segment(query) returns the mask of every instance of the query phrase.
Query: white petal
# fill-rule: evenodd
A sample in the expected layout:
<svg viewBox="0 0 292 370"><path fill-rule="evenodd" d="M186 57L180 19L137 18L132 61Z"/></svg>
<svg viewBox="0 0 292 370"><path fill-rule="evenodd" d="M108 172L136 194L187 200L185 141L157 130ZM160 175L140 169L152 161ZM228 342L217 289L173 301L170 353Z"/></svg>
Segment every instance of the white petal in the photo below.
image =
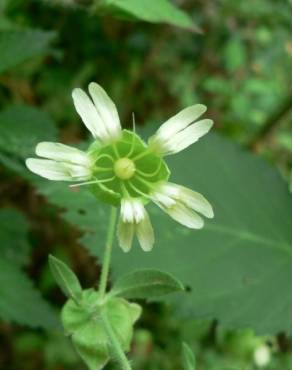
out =
<svg viewBox="0 0 292 370"><path fill-rule="evenodd" d="M133 200L132 201L132 207L134 214L134 220L137 225L139 223L144 219L146 212L144 208L144 206L142 202L142 201L135 199Z"/></svg>
<svg viewBox="0 0 292 370"><path fill-rule="evenodd" d="M86 93L82 89L78 88L73 90L72 95L75 107L83 122L87 128L92 134L95 138L99 138L103 141L106 141L108 138L107 132L104 126L104 122L102 120L93 103Z"/></svg>
<svg viewBox="0 0 292 370"><path fill-rule="evenodd" d="M166 194L164 195L173 198L177 198L179 195L180 191L178 185L168 182L162 182L160 185L159 189L161 193Z"/></svg>
<svg viewBox="0 0 292 370"><path fill-rule="evenodd" d="M89 83L89 92L94 102L96 109L99 114L108 133L108 135L111 139L115 140L119 138L121 134L121 127L118 113L115 105L102 87L96 83Z"/></svg>
<svg viewBox="0 0 292 370"><path fill-rule="evenodd" d="M124 252L128 252L131 248L133 240L134 232L134 224L132 223L126 223L120 218L117 229L117 233L118 241L120 246L123 250Z"/></svg>
<svg viewBox="0 0 292 370"><path fill-rule="evenodd" d="M140 221L144 219L145 211L143 204L139 199L129 198L125 198L127 199L122 199L121 204L121 215L122 219L124 222L135 223L139 223Z"/></svg>
<svg viewBox="0 0 292 370"><path fill-rule="evenodd" d="M192 190L182 186L176 185L179 190L179 200L185 204L188 207L200 213L206 217L208 218L212 218L214 217L214 213L211 205L203 195L197 192L193 191Z"/></svg>
<svg viewBox="0 0 292 370"><path fill-rule="evenodd" d="M171 137L174 134L182 130L192 123L204 113L205 113L207 109L205 105L199 104L194 105L184 109L164 123L160 127L157 132L158 136L162 138L162 139Z"/></svg>
<svg viewBox="0 0 292 370"><path fill-rule="evenodd" d="M36 153L38 156L50 159L57 161L66 162L77 164L89 167L92 163L91 158L84 152L76 148L59 143L49 142L42 142L37 145L36 149Z"/></svg>
<svg viewBox="0 0 292 370"><path fill-rule="evenodd" d="M197 214L196 213L185 206L183 204L177 203L176 205L170 208L163 210L166 212L176 221L187 227L194 229L199 229L203 227L204 223L203 219Z"/></svg>
<svg viewBox="0 0 292 370"><path fill-rule="evenodd" d="M181 151L197 141L209 131L213 125L213 121L209 119L204 119L193 124L188 127L182 131L173 136L168 142L164 144L168 149L168 154L173 154Z"/></svg>
<svg viewBox="0 0 292 370"><path fill-rule="evenodd" d="M136 233L141 247L145 252L150 251L152 250L154 243L154 232L151 223L150 219L146 211L145 212L144 217L142 221L136 226Z"/></svg>
<svg viewBox="0 0 292 370"><path fill-rule="evenodd" d="M156 203L157 203L166 208L173 206L176 202L175 200L170 197L162 191L158 190L151 195L151 200Z"/></svg>
<svg viewBox="0 0 292 370"><path fill-rule="evenodd" d="M63 181L71 181L73 180L70 174L66 165L51 160L30 158L26 160L26 166L27 166L29 170L38 175L48 179L50 180Z"/></svg>
<svg viewBox="0 0 292 370"><path fill-rule="evenodd" d="M134 210L132 206L132 203L130 199L122 199L121 202L121 217L123 221L123 222L134 223Z"/></svg>
<svg viewBox="0 0 292 370"><path fill-rule="evenodd" d="M83 166L61 162L57 162L60 163L62 163L65 167L66 165L67 170L70 174L72 178L72 180L77 181L81 181L88 180L91 178L92 174L90 168Z"/></svg>

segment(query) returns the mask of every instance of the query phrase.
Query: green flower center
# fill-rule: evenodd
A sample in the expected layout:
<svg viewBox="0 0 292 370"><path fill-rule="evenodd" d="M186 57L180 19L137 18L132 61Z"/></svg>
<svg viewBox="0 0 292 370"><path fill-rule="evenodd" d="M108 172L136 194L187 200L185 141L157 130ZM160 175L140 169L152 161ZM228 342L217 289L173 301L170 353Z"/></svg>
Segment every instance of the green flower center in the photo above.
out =
<svg viewBox="0 0 292 370"><path fill-rule="evenodd" d="M169 175L169 171L167 166L162 157L152 152L144 141L137 135L133 132L127 130L123 130L121 138L117 142L103 146L97 141L92 144L88 152L94 161L93 174L91 182L94 182L91 188L92 192L100 199L110 204L119 205L122 197L140 197L146 204L149 200L149 196L159 181L167 181Z"/></svg>
<svg viewBox="0 0 292 370"><path fill-rule="evenodd" d="M134 161L130 159L125 157L126 158L121 158L117 160L114 164L114 171L117 177L123 180L127 180L133 177L134 174L136 169Z"/></svg>

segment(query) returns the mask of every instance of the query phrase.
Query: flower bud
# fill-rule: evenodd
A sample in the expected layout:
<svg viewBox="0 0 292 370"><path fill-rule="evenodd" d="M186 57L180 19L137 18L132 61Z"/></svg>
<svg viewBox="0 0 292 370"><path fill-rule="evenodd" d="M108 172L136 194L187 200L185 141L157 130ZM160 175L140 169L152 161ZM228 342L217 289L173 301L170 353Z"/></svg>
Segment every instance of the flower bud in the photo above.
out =
<svg viewBox="0 0 292 370"><path fill-rule="evenodd" d="M133 326L135 322L139 317L141 313L141 307L134 303L130 303L122 298L109 297L107 296L102 300L99 293L93 289L83 290L82 304L79 305L70 298L62 309L62 322L65 330L71 337L73 343L78 353L90 369L95 370L102 369L109 360L111 356L110 351L111 343L110 343L102 321L102 314L106 314L107 318L113 329L116 336L125 352L129 351L133 333Z"/></svg>

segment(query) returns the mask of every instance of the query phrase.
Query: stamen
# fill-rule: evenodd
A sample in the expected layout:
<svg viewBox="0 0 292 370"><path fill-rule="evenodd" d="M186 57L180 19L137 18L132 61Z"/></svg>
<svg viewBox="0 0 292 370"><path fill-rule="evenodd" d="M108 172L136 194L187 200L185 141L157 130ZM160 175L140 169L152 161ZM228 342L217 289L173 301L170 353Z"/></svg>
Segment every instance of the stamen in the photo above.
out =
<svg viewBox="0 0 292 370"><path fill-rule="evenodd" d="M95 170L98 172L104 172L111 171L114 169L111 167L94 167L94 171Z"/></svg>
<svg viewBox="0 0 292 370"><path fill-rule="evenodd" d="M145 151L139 154L133 158L131 159L134 161L142 158L147 155L151 154L152 150L149 148L148 147Z"/></svg>
<svg viewBox="0 0 292 370"><path fill-rule="evenodd" d="M136 133L136 129L135 118L135 114L136 113L132 112L132 120L133 128L133 132Z"/></svg>
<svg viewBox="0 0 292 370"><path fill-rule="evenodd" d="M154 172L150 173L146 173L140 170L136 169L136 173L137 173L145 177L152 177L158 174L162 165L162 161L161 160L158 167Z"/></svg>
<svg viewBox="0 0 292 370"><path fill-rule="evenodd" d="M95 164L101 159L104 158L108 158L113 162L114 162L114 158L113 158L108 154L103 154L99 156L96 161Z"/></svg>
<svg viewBox="0 0 292 370"><path fill-rule="evenodd" d="M116 146L116 144L115 142L112 146L115 154L116 156L116 158L120 158L120 155Z"/></svg>
<svg viewBox="0 0 292 370"><path fill-rule="evenodd" d="M141 182L148 186L149 187L153 189L155 186L153 184L142 178L138 175L136 175L135 178L136 179Z"/></svg>
<svg viewBox="0 0 292 370"><path fill-rule="evenodd" d="M134 145L136 138L135 134L134 136L133 134L132 138L130 150L130 151L124 156L128 158L133 154L134 150Z"/></svg>
<svg viewBox="0 0 292 370"><path fill-rule="evenodd" d="M122 192L125 197L130 197L130 195L123 181L120 181L120 184Z"/></svg>
<svg viewBox="0 0 292 370"><path fill-rule="evenodd" d="M75 184L69 185L70 188L71 186L71 188L85 185L96 184L96 183L99 184L109 182L113 180L117 176L113 176L113 177L106 179L97 180L91 181Z"/></svg>
<svg viewBox="0 0 292 370"><path fill-rule="evenodd" d="M128 182L129 186L135 191L139 194L143 196L144 197L151 199L151 197L147 194L138 189L137 187L130 182Z"/></svg>

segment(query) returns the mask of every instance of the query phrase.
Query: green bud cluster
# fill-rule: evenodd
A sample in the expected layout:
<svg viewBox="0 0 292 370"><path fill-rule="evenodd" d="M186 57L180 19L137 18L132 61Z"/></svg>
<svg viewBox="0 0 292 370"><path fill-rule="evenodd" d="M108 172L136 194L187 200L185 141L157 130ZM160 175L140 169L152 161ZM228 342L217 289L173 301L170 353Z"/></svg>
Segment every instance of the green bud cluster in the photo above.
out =
<svg viewBox="0 0 292 370"><path fill-rule="evenodd" d="M75 348L90 370L95 370L102 369L112 356L111 349L111 344L103 321L104 316L111 326L124 352L129 351L131 342L133 335L133 325L141 315L141 307L137 304L129 302L122 298L106 296L101 298L100 293L92 289L83 290L80 303L75 302L73 299L69 299L63 308L61 317L65 331L70 335Z"/></svg>
<svg viewBox="0 0 292 370"><path fill-rule="evenodd" d="M92 180L98 180L91 187L91 191L101 200L110 204L118 206L122 197L141 197L146 204L149 200L148 196L155 188L156 183L162 181L167 181L170 174L168 167L162 157L152 152L144 141L132 131L123 130L121 138L114 143L103 146L97 141L90 146L88 153L93 160L94 164L92 171L93 176Z"/></svg>

